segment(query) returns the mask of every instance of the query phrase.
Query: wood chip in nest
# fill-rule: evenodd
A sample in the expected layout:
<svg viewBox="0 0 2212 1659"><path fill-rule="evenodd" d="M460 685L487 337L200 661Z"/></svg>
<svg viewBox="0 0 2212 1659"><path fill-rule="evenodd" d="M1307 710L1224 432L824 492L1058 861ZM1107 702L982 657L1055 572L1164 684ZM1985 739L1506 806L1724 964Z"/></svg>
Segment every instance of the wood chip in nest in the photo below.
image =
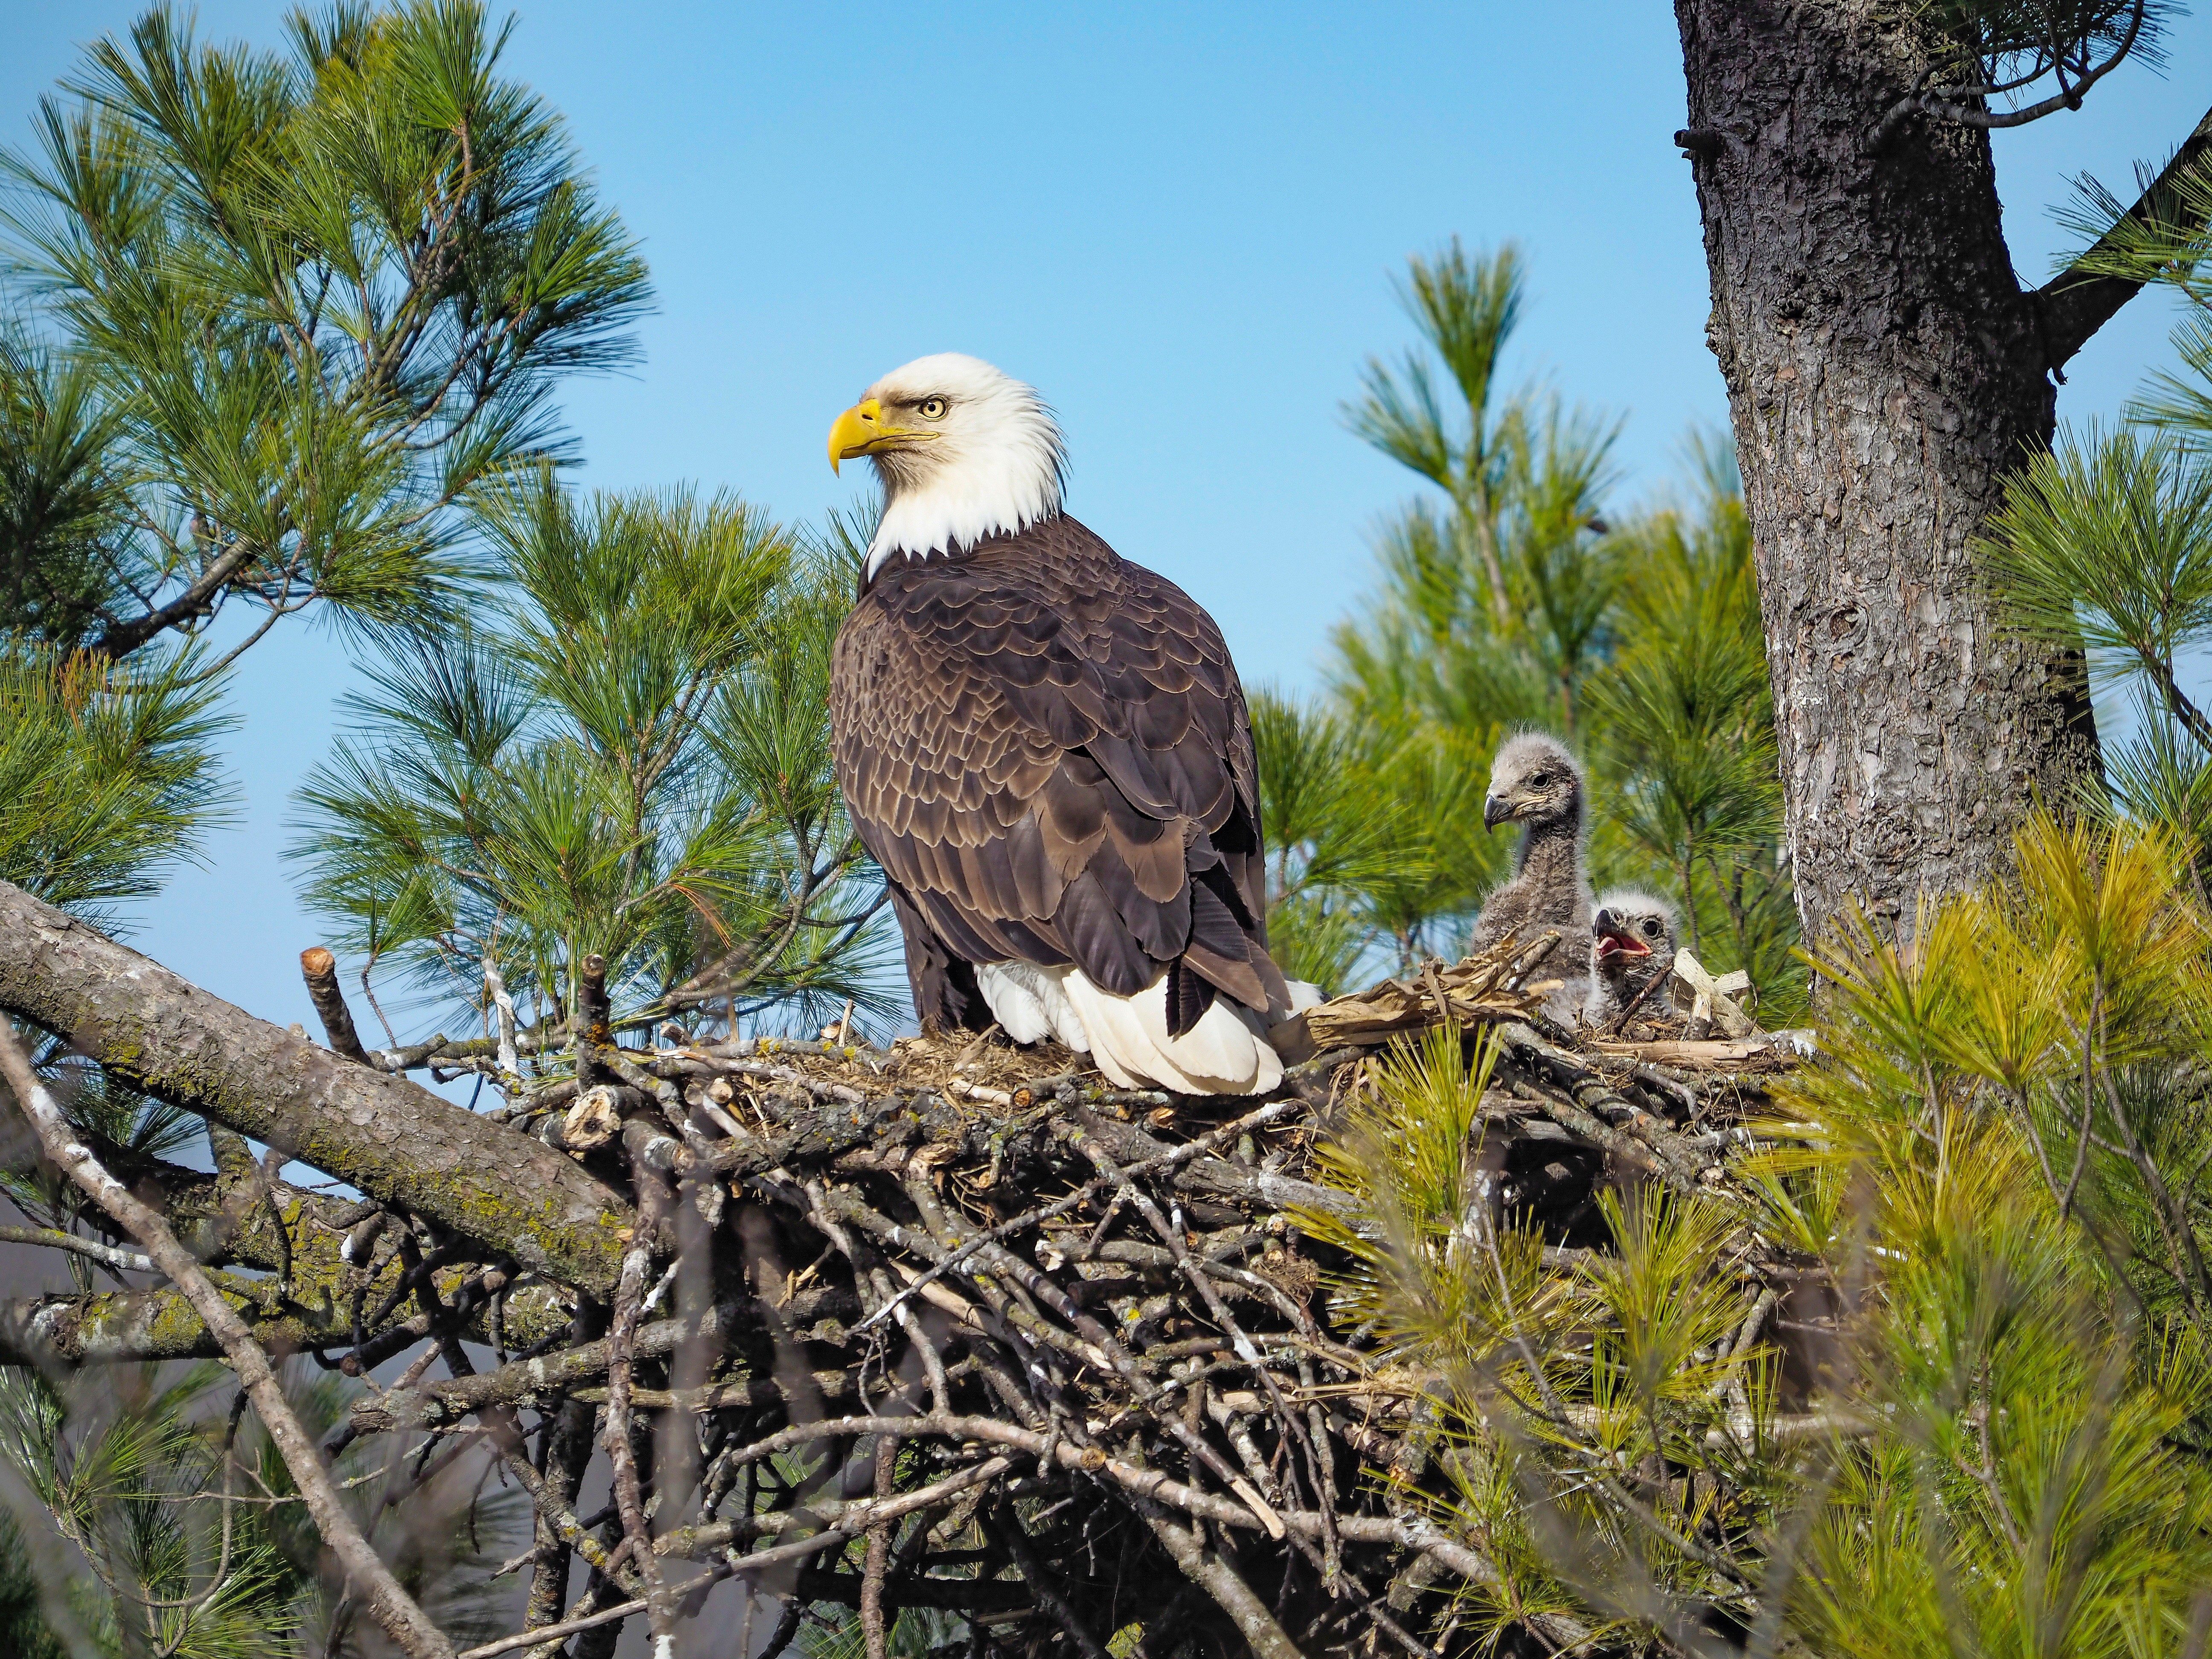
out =
<svg viewBox="0 0 2212 1659"><path fill-rule="evenodd" d="M1563 938L1558 930L1548 930L1524 946L1511 934L1451 966L1432 960L1413 979L1389 979L1367 990L1333 999L1273 1028L1269 1037L1287 1059L1295 1061L1337 1047L1375 1047L1449 1020L1469 1024L1527 1018L1540 1010L1546 994L1559 983L1555 976L1534 982L1535 969L1548 966Z"/></svg>
<svg viewBox="0 0 2212 1659"><path fill-rule="evenodd" d="M563 1119L562 1136L567 1148L573 1152L588 1152L605 1145L620 1131L620 1120L612 1091L602 1085L588 1091L572 1103Z"/></svg>
<svg viewBox="0 0 2212 1659"><path fill-rule="evenodd" d="M1714 1035L1740 1040L1758 1034L1759 1027L1735 1000L1750 989L1749 975L1741 970L1716 978L1686 950L1677 951L1669 974L1669 987L1677 1011L1688 1014L1686 1036L1699 1041Z"/></svg>

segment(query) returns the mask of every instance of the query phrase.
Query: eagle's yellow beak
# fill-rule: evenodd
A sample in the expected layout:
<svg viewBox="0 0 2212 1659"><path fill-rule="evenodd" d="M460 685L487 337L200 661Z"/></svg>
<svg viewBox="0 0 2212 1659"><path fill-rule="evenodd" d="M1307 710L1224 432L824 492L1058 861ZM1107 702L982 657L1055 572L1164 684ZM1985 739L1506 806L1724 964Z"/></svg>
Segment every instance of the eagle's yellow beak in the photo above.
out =
<svg viewBox="0 0 2212 1659"><path fill-rule="evenodd" d="M890 444L893 441L917 434L884 421L878 398L867 398L838 416L829 437L828 451L834 471L839 471L842 460L867 455Z"/></svg>

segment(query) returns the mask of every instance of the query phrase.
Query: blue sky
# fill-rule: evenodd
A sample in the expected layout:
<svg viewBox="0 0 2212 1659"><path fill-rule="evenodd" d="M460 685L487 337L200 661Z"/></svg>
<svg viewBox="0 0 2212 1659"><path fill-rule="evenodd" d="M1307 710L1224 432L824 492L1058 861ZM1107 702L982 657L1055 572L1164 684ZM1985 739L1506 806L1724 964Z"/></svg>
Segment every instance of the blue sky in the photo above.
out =
<svg viewBox="0 0 2212 1659"><path fill-rule="evenodd" d="M1367 531L1409 481L1346 433L1338 413L1364 357L1407 339L1389 284L1407 254L1449 238L1524 245L1534 292L1516 369L1627 420L1620 450L1629 499L1664 487L1686 429L1725 419L1722 386L1702 337L1708 296L1690 169L1669 141L1685 117L1679 44L1668 5L1553 4L881 7L525 4L505 62L568 115L575 143L643 243L660 297L633 375L575 386L567 406L598 487L692 482L733 489L793 520L850 499L823 458L829 422L877 374L927 351L970 350L1038 385L1062 415L1073 454L1069 507L1127 556L1168 573L1215 611L1249 680L1312 685L1329 624L1356 602L1368 575ZM326 750L350 671L333 635L297 625L254 648L235 684L243 721L229 745L242 816L136 918L134 940L178 971L268 1018L313 1024L294 964L316 934L280 861L290 789ZM2163 156L2212 102L2212 20L2179 20L2164 76L2131 65L2093 94L2086 110L1996 137L2008 233L2022 274L2040 280L2064 240L2046 213L2082 169L2124 187L2137 159ZM33 103L93 36L128 25L135 4L44 0L0 14L0 143L21 143ZM2060 399L2068 417L2113 413L2164 346L2170 311L2141 301L2089 345ZM203 33L274 43L282 5L229 0L198 8Z"/></svg>

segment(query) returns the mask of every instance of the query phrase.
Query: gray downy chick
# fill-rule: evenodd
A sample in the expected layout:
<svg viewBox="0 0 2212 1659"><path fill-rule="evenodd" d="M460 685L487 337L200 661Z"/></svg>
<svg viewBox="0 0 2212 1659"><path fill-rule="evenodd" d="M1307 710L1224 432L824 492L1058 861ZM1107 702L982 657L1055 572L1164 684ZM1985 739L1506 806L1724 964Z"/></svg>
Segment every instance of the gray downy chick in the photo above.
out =
<svg viewBox="0 0 2212 1659"><path fill-rule="evenodd" d="M1510 822L1522 827L1513 877L1488 895L1474 927L1473 941L1478 949L1512 933L1525 945L1550 927L1561 930L1562 942L1536 971L1537 978L1560 977L1565 983L1547 999L1546 1012L1567 1026L1589 1015L1596 985L1591 969L1592 906L1583 868L1583 781L1580 768L1563 745L1546 734L1526 732L1505 742L1495 758L1483 816L1486 830Z"/></svg>
<svg viewBox="0 0 2212 1659"><path fill-rule="evenodd" d="M1663 993L1655 990L1646 996L1646 988L1667 974L1672 965L1676 947L1674 912L1668 902L1638 889L1613 889L1599 896L1593 922L1593 963L1601 993L1600 1018L1610 1019L1642 997L1641 1012L1664 1012Z"/></svg>

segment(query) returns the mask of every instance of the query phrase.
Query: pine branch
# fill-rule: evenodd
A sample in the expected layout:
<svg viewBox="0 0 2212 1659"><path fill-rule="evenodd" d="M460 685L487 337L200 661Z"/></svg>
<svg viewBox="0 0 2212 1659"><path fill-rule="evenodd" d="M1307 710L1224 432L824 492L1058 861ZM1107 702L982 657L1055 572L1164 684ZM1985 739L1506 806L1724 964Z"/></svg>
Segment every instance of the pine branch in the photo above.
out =
<svg viewBox="0 0 2212 1659"><path fill-rule="evenodd" d="M1887 142L1906 118L1916 113L1954 125L1998 131L2027 125L2063 110L2079 110L2087 90L2135 52L2148 14L2148 0L2134 0L2127 29L2103 62L2087 62L2087 42L2069 80L2064 49L2055 47L2031 74L2002 83L1923 88L1894 104L1874 131L1869 147L1878 149ZM1990 110L1987 100L2014 90L2040 78L2046 69L2058 78L2058 90L2035 103L2012 110Z"/></svg>
<svg viewBox="0 0 2212 1659"><path fill-rule="evenodd" d="M2048 365L2055 371L2063 368L2145 284L2141 277L2116 275L2095 269L2100 259L2120 250L2124 227L2165 224L2172 221L2178 204L2177 182L2212 153L2212 111L2209 111L2159 173L2117 222L2070 265L2029 296L2039 316Z"/></svg>

